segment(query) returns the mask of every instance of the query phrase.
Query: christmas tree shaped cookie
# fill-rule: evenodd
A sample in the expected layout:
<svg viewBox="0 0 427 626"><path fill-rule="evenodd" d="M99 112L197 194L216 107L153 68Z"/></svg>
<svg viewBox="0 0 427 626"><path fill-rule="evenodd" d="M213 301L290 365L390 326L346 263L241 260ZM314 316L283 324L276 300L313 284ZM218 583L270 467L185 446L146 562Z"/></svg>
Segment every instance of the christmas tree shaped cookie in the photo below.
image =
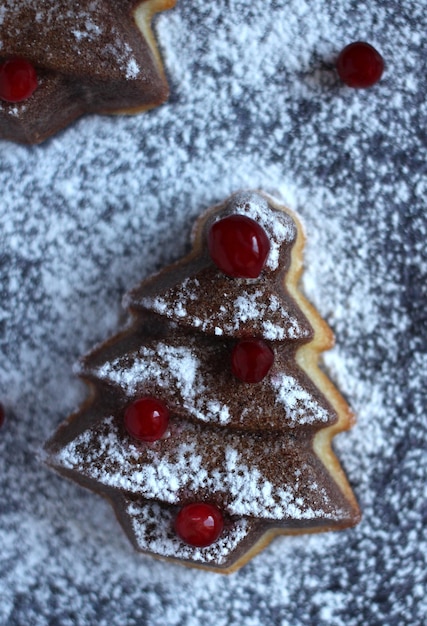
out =
<svg viewBox="0 0 427 626"><path fill-rule="evenodd" d="M192 253L146 281L127 295L126 302L133 320L125 330L96 349L81 362L81 373L93 393L83 408L62 425L47 445L48 461L58 472L107 497L137 550L224 572L236 570L278 534L341 529L355 524L359 519L358 506L330 445L333 435L351 426L352 416L346 403L318 365L319 354L332 345L332 332L296 288L302 267L303 234L297 218L270 197L258 192L240 192L204 214L195 225Z"/></svg>
<svg viewBox="0 0 427 626"><path fill-rule="evenodd" d="M38 143L84 113L134 113L153 107L165 101L168 95L168 87L151 26L153 15L174 5L176 0L81 0L77 3L66 0L44 0L20 1L0 0L0 138L29 143Z"/></svg>

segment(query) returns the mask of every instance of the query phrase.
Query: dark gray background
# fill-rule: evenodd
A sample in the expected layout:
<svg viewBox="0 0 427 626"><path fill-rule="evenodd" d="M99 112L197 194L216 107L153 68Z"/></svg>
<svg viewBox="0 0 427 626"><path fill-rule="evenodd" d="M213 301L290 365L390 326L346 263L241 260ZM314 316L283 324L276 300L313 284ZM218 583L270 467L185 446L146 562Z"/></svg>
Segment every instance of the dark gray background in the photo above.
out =
<svg viewBox="0 0 427 626"><path fill-rule="evenodd" d="M1 224L0 229L0 399L6 407L7 421L0 433L0 623L12 626L133 625L422 626L427 620L427 585L426 336L426 172L427 14L425 2L223 0L182 2L155 22L173 93L168 104L145 115L129 118L94 117L82 119L40 147L23 147L0 141ZM228 578L159 562L133 552L106 502L49 472L38 455L43 443L61 421L84 398L85 390L71 372L74 361L97 342L111 334L124 319L120 306L122 294L148 274L187 252L192 221L204 208L242 187L276 190L303 219L308 236L304 289L337 334L337 347L325 357L326 367L359 416L356 428L337 437L336 448L363 509L364 519L356 529L337 534L279 539L244 568ZM339 84L332 62L345 43L364 38L379 49L387 62L383 81L368 91L354 91Z"/></svg>

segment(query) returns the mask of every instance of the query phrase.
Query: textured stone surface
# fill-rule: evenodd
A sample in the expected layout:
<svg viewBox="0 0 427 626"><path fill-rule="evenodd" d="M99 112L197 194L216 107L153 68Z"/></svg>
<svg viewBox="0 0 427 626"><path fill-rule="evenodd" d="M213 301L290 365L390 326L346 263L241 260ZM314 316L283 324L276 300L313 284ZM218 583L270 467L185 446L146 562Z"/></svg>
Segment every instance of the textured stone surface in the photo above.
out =
<svg viewBox="0 0 427 626"><path fill-rule="evenodd" d="M173 92L170 104L136 118L85 118L36 149L0 143L1 224L0 229L0 400L6 408L6 421L0 432L0 589L0 621L8 625L176 625L385 626L423 626L427 612L425 589L427 583L426 338L426 117L425 36L427 21L423 5L414 0L381 2L224 1L211 4L195 0L160 16L156 24ZM190 226L201 211L238 188L277 189L304 220L308 237L304 286L307 294L335 331L338 345L325 358L328 371L344 392L359 418L355 428L337 439L336 448L365 513L360 527L344 533L279 540L230 579L164 564L133 553L106 503L49 472L36 454L58 423L85 397L85 389L71 373L77 357L115 331L121 319L120 299L124 292L146 276L187 251ZM342 46L362 38L379 48L387 66L382 81L370 90L355 91L340 85L332 63Z"/></svg>

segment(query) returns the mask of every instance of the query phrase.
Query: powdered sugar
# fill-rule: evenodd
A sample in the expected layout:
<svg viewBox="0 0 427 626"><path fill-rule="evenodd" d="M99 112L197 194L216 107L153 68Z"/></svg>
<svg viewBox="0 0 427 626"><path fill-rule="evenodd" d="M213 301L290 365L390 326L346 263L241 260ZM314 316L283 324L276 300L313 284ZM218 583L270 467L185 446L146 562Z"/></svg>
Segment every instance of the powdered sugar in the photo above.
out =
<svg viewBox="0 0 427 626"><path fill-rule="evenodd" d="M286 338L297 338L303 335L296 319L292 318L283 306L278 302L277 298L273 297L267 302L263 302L262 297L264 295L260 289L251 294L238 296L234 304L234 308L236 312L234 329L238 328L240 324L247 322L249 320L262 320L263 335L266 339L275 340L282 340ZM290 327L286 334L283 328L276 326L267 320L265 320L269 311L277 312L278 310L281 317L287 320Z"/></svg>
<svg viewBox="0 0 427 626"><path fill-rule="evenodd" d="M70 10L69 3L58 0L2 0L0 10L0 26L7 24L8 34L13 33L16 47L15 54L19 51L23 56L29 49L32 57L45 60L40 66L47 68L56 68L58 52L62 51L62 63L66 57L69 63L73 54L73 69L76 70L87 56L88 50L96 59L102 72L107 68L116 67L128 78L142 77L143 73L130 41L125 40L117 27L106 22L104 15L112 10L110 3L103 0L89 0L81 1ZM27 35L34 22L38 26L32 30L32 39L28 41ZM67 45L70 38L73 42L71 54ZM61 27L64 33L70 33L67 37L59 37ZM50 35L52 31L56 31L56 36L52 39ZM123 11L117 14L123 19Z"/></svg>
<svg viewBox="0 0 427 626"><path fill-rule="evenodd" d="M259 223L268 235L270 246L270 250L266 262L266 267L274 271L279 268L279 255L280 249L284 244L293 242L296 236L296 227L291 218L286 214L271 213L268 209L268 204L266 199L255 193L248 191L243 191L235 196L233 206L233 213L245 215Z"/></svg>
<svg viewBox="0 0 427 626"><path fill-rule="evenodd" d="M149 378L155 378L159 386L176 386L184 396L193 396L195 392L196 379L199 362L190 349L183 346L176 348L160 342L153 348L142 346L137 355L131 355L133 362L130 367L125 367L119 358L110 363L106 363L92 372L101 379L106 379L118 384L130 395L135 395L137 382L143 382ZM198 393L204 392L199 383Z"/></svg>
<svg viewBox="0 0 427 626"><path fill-rule="evenodd" d="M85 431L68 444L50 461L54 466L74 470L104 486L122 490L146 500L156 499L161 502L178 505L180 501L179 493L190 494L195 502L205 490L209 494L225 494L227 505L223 507L227 514L274 520L312 520L316 518L334 520L345 517L346 511L335 508L327 488L320 488L316 480L316 469L309 467L310 453L300 449L292 440L278 439L273 448L272 441L260 442L256 436L245 435L245 444L242 451L235 436L220 431L210 436L208 450L203 445L203 431L190 425L181 425L179 434L174 433L172 447L162 445L161 440L151 446L139 446L121 437L113 417L106 417L102 422ZM277 457L277 475L273 485L261 464L263 457L259 453L260 448L268 449L269 457ZM290 473L280 460L287 457L298 458L296 475ZM311 492L316 492L317 506L310 506L310 502ZM216 459L215 468L208 473L209 459ZM215 554L221 555L218 545ZM236 538L232 536L232 541L235 546Z"/></svg>
<svg viewBox="0 0 427 626"><path fill-rule="evenodd" d="M327 422L329 418L328 412L321 406L316 401L307 390L302 387L294 377L283 373L279 373L271 378L272 385L277 391L277 401L285 407L287 416L293 420L297 424L307 424L313 421L320 422Z"/></svg>
<svg viewBox="0 0 427 626"><path fill-rule="evenodd" d="M224 280L224 276L220 270L206 272L201 267L194 276L190 265L190 275L154 297L145 294L144 284L125 298L125 305L131 305L137 308L148 309L175 321L214 335L238 336L243 332L251 332L256 335L272 341L308 339L310 335L310 328L302 313L298 312L299 318L289 310L289 302L283 296L283 286L277 287L281 298L275 293L273 284L265 284L264 273L258 279L238 280L233 284ZM297 234L297 226L287 213L272 209L264 197L253 191L235 193L227 205L227 213L242 214L256 220L266 233L271 247L264 267L274 271L279 269L279 257L285 258L286 248L294 244ZM214 300L206 302L205 294L211 291L222 295L219 303ZM273 282L269 274L267 281Z"/></svg>
<svg viewBox="0 0 427 626"><path fill-rule="evenodd" d="M2 352L0 382L8 419L0 434L0 477L3 497L0 530L0 620L9 625L114 626L130 625L301 626L424 625L427 608L426 468L425 313L426 309L425 202L427 191L425 161L426 76L423 72L426 19L424 4L413 0L353 3L257 0L207 3L195 0L160 16L156 26L174 92L170 104L135 118L85 118L37 149L1 143L2 222L0 227ZM72 363L96 342L109 336L118 327L121 295L141 279L186 252L192 221L203 209L241 187L280 191L288 205L303 217L307 236L304 290L336 332L337 348L324 356L329 372L347 396L359 419L354 429L338 437L335 445L363 507L364 522L346 533L280 538L237 575L228 578L178 567L134 554L113 517L109 504L47 471L35 453L60 421L85 397L86 389L71 374ZM330 63L344 44L363 37L379 48L386 60L385 78L374 89L360 93L340 86Z"/></svg>
<svg viewBox="0 0 427 626"><path fill-rule="evenodd" d="M188 300L195 302L192 279L185 281L186 287L174 293L173 299L170 292L153 299L147 298L141 299L141 304L146 308L173 319L185 318L186 324L194 326L205 332L213 332L217 335L225 335L232 336L240 332L250 319L259 330L256 334L272 341L282 341L286 339L301 339L309 336L308 330L301 327L298 320L292 316L283 304L279 303L278 298L269 294L266 298L266 293L264 287L256 288L252 285L246 291L242 286L242 293L233 300L229 298L230 294L224 293L224 304L217 308L211 307L209 316L205 316L203 320L189 312L186 305ZM280 323L275 323L270 314L275 313L276 317L280 318Z"/></svg>
<svg viewBox="0 0 427 626"><path fill-rule="evenodd" d="M168 509L162 509L157 503L147 503L141 504L129 501L126 511L132 520L133 528L138 546L143 550L148 550L165 557L174 556L183 559L189 559L204 564L214 561L220 562L233 551L240 542L250 532L250 523L245 519L237 520L229 531L214 544L206 548L194 548L185 544L179 540L173 530L173 512ZM148 532L153 523L156 519L156 526L154 536Z"/></svg>
<svg viewBox="0 0 427 626"><path fill-rule="evenodd" d="M149 381L161 389L177 389L180 399L180 406L191 415L202 421L225 424L229 421L230 415L228 407L220 402L215 397L211 397L201 371L199 359L189 347L183 346L175 347L159 342L152 348L142 346L138 353L129 355L132 359L132 366L127 365L127 358L116 359L90 371L100 380L104 380L117 384L128 396L132 397Z"/></svg>

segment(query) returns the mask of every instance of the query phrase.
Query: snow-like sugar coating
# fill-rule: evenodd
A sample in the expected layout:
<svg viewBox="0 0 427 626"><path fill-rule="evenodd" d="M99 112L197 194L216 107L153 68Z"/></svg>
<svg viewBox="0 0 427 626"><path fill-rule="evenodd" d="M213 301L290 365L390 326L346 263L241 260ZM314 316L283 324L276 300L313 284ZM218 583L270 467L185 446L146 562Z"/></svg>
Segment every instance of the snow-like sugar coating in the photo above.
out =
<svg viewBox="0 0 427 626"><path fill-rule="evenodd" d="M123 439L113 418L107 416L102 422L80 434L57 453L52 460L56 466L77 471L107 487L123 490L146 499L156 499L164 503L179 504L181 492L198 493L205 488L209 494L227 493L227 514L277 520L341 519L346 513L339 509L333 510L333 503L325 489L318 486L316 480L316 472L304 465L297 470L295 475L282 475L278 484L273 484L265 475L260 464L249 466L247 459L256 458L250 451L258 444L249 434L242 449L230 443L232 439L219 432L215 439L210 435L208 451L204 449L197 438L197 430L187 425L189 435L185 441L176 443L172 452L163 449L161 441L152 446L140 446ZM208 473L206 467L206 454L221 459L214 471ZM317 491L319 504L316 509L310 503L310 490ZM302 471L312 479L301 486L297 474ZM275 444L282 447L281 454L287 455L287 442Z"/></svg>
<svg viewBox="0 0 427 626"><path fill-rule="evenodd" d="M0 0L0 27L6 22L17 43L28 37L28 13L35 18L36 28L33 32L32 46L36 54L46 59L45 67L51 67L59 62L56 57L61 46L64 55L68 55L67 43L70 38L74 43L73 48L75 52L75 67L78 67L88 48L94 55L93 65L97 62L101 65L114 63L128 79L140 78L145 74L129 41L123 40L123 36L117 26L107 24L105 20L105 12L111 12L110 2L105 0L89 0L81 1L70 11L68 2L61 0L19 0L15 3L8 0ZM62 42L56 38L52 40L49 36L50 30L64 27L64 34L69 33ZM44 40L44 47L39 46Z"/></svg>
<svg viewBox="0 0 427 626"><path fill-rule="evenodd" d="M159 386L176 386L185 397L192 396L196 393L204 392L204 387L200 380L199 367L199 361L189 347L183 346L175 347L159 341L154 348L142 346L137 353L130 354L121 358L119 357L92 370L99 379L106 379L119 384L130 395L134 394L139 384L143 383L148 379L155 379ZM130 359L131 365L127 364Z"/></svg>
<svg viewBox="0 0 427 626"><path fill-rule="evenodd" d="M187 559L204 564L208 564L212 562L223 563L227 557L249 533L250 524L246 518L236 520L228 530L227 534L223 534L213 545L203 548L195 548L185 544L178 539L173 529L174 512L169 509L161 508L156 502L141 502L129 501L126 510L131 520L135 537L140 549L149 551L165 557L171 556L176 558Z"/></svg>
<svg viewBox="0 0 427 626"><path fill-rule="evenodd" d="M280 249L283 244L289 244L294 242L297 234L296 226L291 217L286 213L279 211L272 211L269 207L267 199L256 192L246 191L242 191L234 196L230 207L233 214L240 214L245 215L256 221L268 234L270 245L270 250L266 262L266 267L274 271L279 267L279 259Z"/></svg>
<svg viewBox="0 0 427 626"><path fill-rule="evenodd" d="M311 329L305 316L299 311L292 310L292 300L286 292L283 275L274 279L274 273L289 264L289 251L295 243L298 233L296 223L289 213L274 206L265 196L254 190L234 193L213 215L213 222L231 214L243 215L255 220L264 230L271 245L265 268L258 278L250 279L224 279L224 275L212 261L205 266L188 265L189 276L181 278L186 261L175 277L173 266L168 272L171 286L162 287L162 279L158 281L160 291L152 293L156 275L147 285L143 283L124 298L124 305L155 312L185 326L193 327L204 333L237 337L242 333L250 333L270 341L301 340L310 338Z"/></svg>
<svg viewBox="0 0 427 626"><path fill-rule="evenodd" d="M242 331L249 321L253 322L258 332L256 334L267 340L276 341L303 339L309 337L309 330L301 326L300 321L287 310L286 306L275 296L270 293L261 283L254 288L253 284L241 282L240 292L233 301L228 294L224 294L223 304L215 307L213 301L211 307L205 310L203 319L199 310L195 315L189 311L188 304L196 301L198 297L196 293L203 293L198 279L186 278L182 287L153 298L147 297L141 298L139 302L143 307L173 319L185 319L185 324L192 326L204 332L213 332L217 335L233 336Z"/></svg>
<svg viewBox="0 0 427 626"><path fill-rule="evenodd" d="M264 624L287 626L424 626L427 613L426 510L427 494L426 353L425 313L427 309L425 122L427 115L425 56L426 11L424 3L414 0L343 2L339 0L241 0L210 2L191 0L160 16L156 25L173 91L172 102L145 115L128 118L86 117L38 149L0 143L1 222L0 233L0 399L6 408L6 422L0 433L1 518L0 523L0 622L12 626L57 624L63 626L159 626L258 626ZM336 332L336 348L325 356L328 370L357 414L357 426L334 441L364 511L363 523L348 532L280 538L235 575L223 577L134 555L107 502L50 473L37 458L37 451L63 418L85 398L86 390L72 374L73 361L117 330L121 296L127 289L188 251L190 228L203 209L242 188L277 190L304 221L307 239L303 279L306 293ZM387 66L382 81L372 89L359 91L340 86L332 64L342 46L363 37L383 54Z"/></svg>
<svg viewBox="0 0 427 626"><path fill-rule="evenodd" d="M302 425L312 423L314 417L316 422L328 422L329 415L325 408L320 405L307 390L303 388L293 376L283 373L278 373L271 377L271 383L273 387L277 392L277 402L285 407L287 417L295 422L293 423Z"/></svg>
<svg viewBox="0 0 427 626"><path fill-rule="evenodd" d="M220 403L214 395L213 391L208 389L201 369L199 360L190 347L182 346L175 347L159 341L154 347L142 346L136 354L126 355L122 358L118 357L111 362L107 362L91 371L97 378L115 383L129 396L133 396L137 390L142 388L147 381L153 382L160 388L173 388L178 390L182 403L182 408L201 421L225 424L229 421L230 415L227 405ZM127 362L131 357L131 365Z"/></svg>
<svg viewBox="0 0 427 626"><path fill-rule="evenodd" d="M190 339L187 335L181 338L183 345L171 344L161 341L148 345L143 345L136 351L130 351L96 366L86 365L79 372L106 383L116 385L131 401L140 396L165 392L165 401L173 412L177 409L181 419L192 418L215 425L239 424L239 428L248 429L248 416L256 421L256 429L282 429L313 424L317 426L330 422L335 414L322 405L318 398L299 381L282 366L279 371L275 371L263 381L264 389L278 409L271 415L257 400L252 398L232 376L233 386L230 381L231 372L223 361L224 375L215 375L210 368L210 362L215 351L215 343L210 348L213 353L200 346L197 335ZM236 403L235 393L242 397L242 401ZM221 359L229 359L229 353L225 352ZM222 400L227 397L227 404Z"/></svg>

